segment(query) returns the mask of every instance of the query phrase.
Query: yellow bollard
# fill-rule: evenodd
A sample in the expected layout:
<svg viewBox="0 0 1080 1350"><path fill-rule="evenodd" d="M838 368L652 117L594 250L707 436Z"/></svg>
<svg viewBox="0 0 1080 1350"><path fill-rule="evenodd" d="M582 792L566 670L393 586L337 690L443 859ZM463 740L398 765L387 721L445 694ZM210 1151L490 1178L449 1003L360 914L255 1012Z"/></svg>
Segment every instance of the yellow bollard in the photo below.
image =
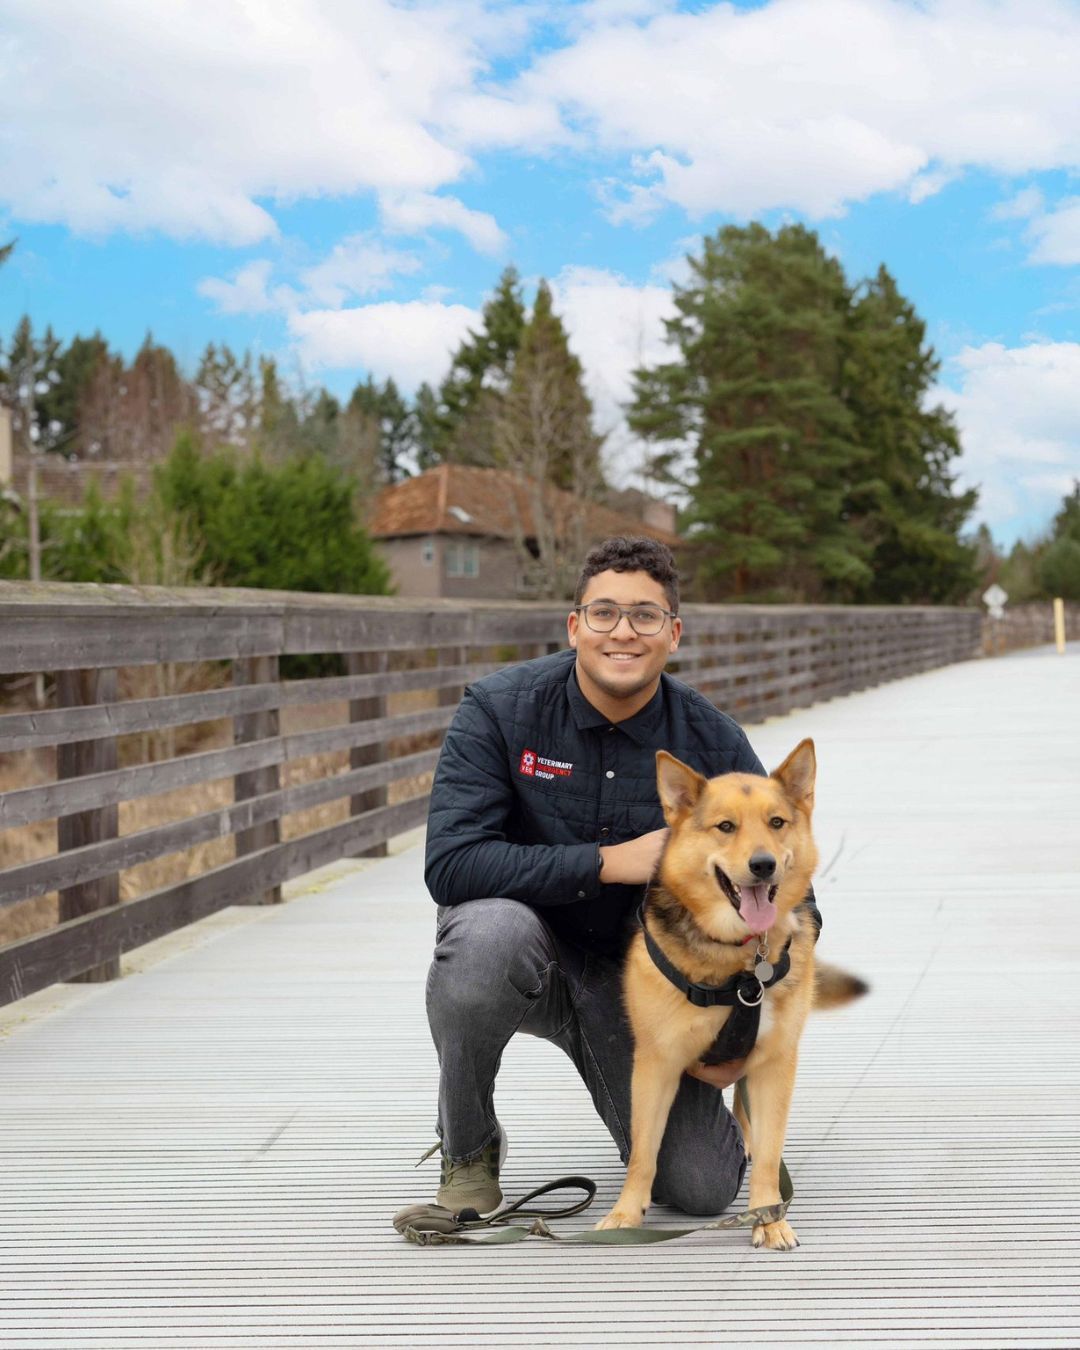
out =
<svg viewBox="0 0 1080 1350"><path fill-rule="evenodd" d="M1065 650L1065 627L1063 599L1059 597L1053 600L1054 625L1056 647L1058 652L1063 654Z"/></svg>

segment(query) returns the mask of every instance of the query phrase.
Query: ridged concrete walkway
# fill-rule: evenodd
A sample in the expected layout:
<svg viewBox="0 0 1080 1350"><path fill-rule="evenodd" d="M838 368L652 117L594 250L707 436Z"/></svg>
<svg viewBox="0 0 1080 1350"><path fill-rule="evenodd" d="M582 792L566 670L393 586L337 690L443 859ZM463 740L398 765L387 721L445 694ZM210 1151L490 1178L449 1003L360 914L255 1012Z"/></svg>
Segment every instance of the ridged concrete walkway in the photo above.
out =
<svg viewBox="0 0 1080 1350"><path fill-rule="evenodd" d="M117 985L55 989L4 1012L0 1023L0 1344L7 1350L157 1350L166 1347L833 1345L1066 1348L1080 1346L1078 1103L1080 1084L1080 652L1041 651L924 674L751 730L755 747L772 764L806 733L818 740L823 954L867 976L874 994L857 1006L815 1020L806 1037L787 1151L797 1190L792 1216L804 1244L793 1254L752 1253L744 1233L719 1233L641 1250L566 1249L536 1241L505 1249L415 1249L396 1237L388 1218L401 1204L433 1194L438 1165L411 1166L430 1141L436 1069L422 1009L433 918L416 847L272 910L232 911L139 955ZM568 1170L593 1175L609 1203L621 1177L617 1157L568 1064L548 1045L522 1038L508 1049L496 1103L512 1143L505 1184L512 1195Z"/></svg>

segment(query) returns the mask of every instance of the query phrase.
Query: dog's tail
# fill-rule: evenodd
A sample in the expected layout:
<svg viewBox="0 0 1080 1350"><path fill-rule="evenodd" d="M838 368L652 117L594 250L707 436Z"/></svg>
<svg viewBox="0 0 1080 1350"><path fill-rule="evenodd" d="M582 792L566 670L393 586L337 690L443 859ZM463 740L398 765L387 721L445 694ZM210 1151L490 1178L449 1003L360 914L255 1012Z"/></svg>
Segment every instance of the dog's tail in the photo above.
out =
<svg viewBox="0 0 1080 1350"><path fill-rule="evenodd" d="M825 1010L842 1006L868 993L870 986L860 978L834 966L819 961L815 963L815 986L813 1007L817 1010Z"/></svg>

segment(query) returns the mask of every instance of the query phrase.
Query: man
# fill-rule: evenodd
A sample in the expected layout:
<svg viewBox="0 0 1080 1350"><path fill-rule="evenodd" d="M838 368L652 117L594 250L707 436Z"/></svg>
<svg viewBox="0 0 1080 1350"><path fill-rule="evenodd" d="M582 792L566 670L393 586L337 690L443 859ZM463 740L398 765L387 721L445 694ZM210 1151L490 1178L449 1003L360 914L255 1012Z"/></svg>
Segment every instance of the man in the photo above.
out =
<svg viewBox="0 0 1080 1350"><path fill-rule="evenodd" d="M681 640L677 573L670 550L654 540L614 538L595 548L585 560L568 623L569 650L490 675L468 688L446 737L432 786L425 877L438 909L436 950L427 983L428 1017L440 1064L438 1131L443 1159L438 1204L488 1214L503 1200L498 1176L507 1145L493 1110L494 1083L504 1047L515 1031L545 1037L570 1055L623 1158L629 1158L631 1041L621 1002L621 960L633 915L658 862L667 835L655 785L655 751L664 748L708 776L731 771L765 773L740 727L702 696L662 671ZM660 1150L654 1198L695 1214L718 1213L736 1196L747 1164L740 1133L719 1091L739 1077L741 1061L714 1067L699 1066L682 1081Z"/></svg>

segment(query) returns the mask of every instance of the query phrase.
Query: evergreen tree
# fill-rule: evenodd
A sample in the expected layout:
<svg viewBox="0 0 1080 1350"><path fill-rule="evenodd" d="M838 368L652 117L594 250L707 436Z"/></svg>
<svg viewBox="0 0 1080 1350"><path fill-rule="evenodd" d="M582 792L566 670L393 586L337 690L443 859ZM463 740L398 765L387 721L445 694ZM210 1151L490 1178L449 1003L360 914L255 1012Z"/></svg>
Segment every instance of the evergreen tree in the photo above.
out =
<svg viewBox="0 0 1080 1350"><path fill-rule="evenodd" d="M379 485L396 483L409 475L408 461L414 457L417 438L416 417L400 393L394 381L389 378L381 387L369 376L367 381L358 384L353 391L348 407L361 420L366 418L370 424L376 427L378 444L373 468L373 481Z"/></svg>
<svg viewBox="0 0 1080 1350"><path fill-rule="evenodd" d="M17 448L24 454L45 452L57 448L63 428L49 416L48 397L60 381L59 367L61 344L49 327L41 337L36 336L29 316L24 315L17 324L0 369L0 399L10 408Z"/></svg>
<svg viewBox="0 0 1080 1350"><path fill-rule="evenodd" d="M258 378L259 384L256 441L257 448L272 463L279 463L296 451L300 441L299 418L296 405L283 386L275 358L261 356L258 365Z"/></svg>
<svg viewBox="0 0 1080 1350"><path fill-rule="evenodd" d="M299 455L276 467L257 459L240 459L232 449L201 456L191 435L182 434L167 462L155 472L156 489L167 512L182 518L199 549L192 565L214 577L218 585L345 593L387 593L390 575L353 511L355 484L318 454Z"/></svg>
<svg viewBox="0 0 1080 1350"><path fill-rule="evenodd" d="M1050 539L1038 559L1036 570L1039 583L1044 596L1080 601L1080 480L1074 480L1073 489L1066 496L1054 519Z"/></svg>
<svg viewBox="0 0 1080 1350"><path fill-rule="evenodd" d="M592 429L592 404L584 388L584 371L578 358L570 351L568 337L559 316L554 313L550 287L541 280L532 312L524 330L508 388L504 396L494 440L499 461L535 479L595 500L603 483L600 467L600 439Z"/></svg>
<svg viewBox="0 0 1080 1350"><path fill-rule="evenodd" d="M425 381L418 389L414 401L414 420L417 469L422 473L440 463L442 457L440 447L443 443L444 428L442 423L438 395Z"/></svg>
<svg viewBox="0 0 1080 1350"><path fill-rule="evenodd" d="M677 360L638 371L630 425L647 439L688 444L692 457L690 523L701 590L710 599L805 600L848 599L869 584L868 547L847 513L847 496L866 459L840 388L841 345L850 297L841 267L824 252L815 234L801 226L782 227L775 236L758 223L743 227L728 226L703 241L702 256L690 258L691 280L675 289L676 317L667 322L668 341L678 350Z"/></svg>
<svg viewBox="0 0 1080 1350"><path fill-rule="evenodd" d="M1053 521L1051 536L1053 540L1070 539L1080 543L1080 479L1075 479L1071 490L1065 497L1060 508Z"/></svg>
<svg viewBox="0 0 1080 1350"><path fill-rule="evenodd" d="M868 560L873 574L858 598L880 603L937 603L963 600L977 583L977 548L958 537L978 498L975 491L956 493L953 466L962 449L953 416L940 406L924 406L940 367L932 349L925 344L925 326L883 265L874 278L858 288L849 311L842 374L843 395L854 419L854 437L868 455L861 473L850 482L843 507L871 550Z"/></svg>
<svg viewBox="0 0 1080 1350"><path fill-rule="evenodd" d="M40 399L40 407L48 421L56 425L58 446L68 453L79 454L83 448L80 442L80 406L87 389L100 363L107 362L109 355L107 343L97 331L90 339L76 335L66 349L58 354L55 367L59 378Z"/></svg>
<svg viewBox="0 0 1080 1350"><path fill-rule="evenodd" d="M584 389L582 364L570 350L567 334L553 308L550 287L541 280L531 315L523 332L508 389L501 395L493 442L499 463L514 471L528 499L532 523L518 521L519 546L535 561L530 567L537 595L561 598L567 591L568 570L578 566L586 543L585 516L588 502L599 497L603 488L600 460L601 439L593 432L591 403ZM569 513L552 511L550 488L555 487L571 493L574 503Z"/></svg>
<svg viewBox="0 0 1080 1350"><path fill-rule="evenodd" d="M453 357L449 373L441 385L435 405L425 392L425 416L422 439L422 457L434 460L489 466L499 462L495 442L495 426L502 400L509 388L514 362L525 329L526 315L519 276L513 267L506 268L494 292L483 308L481 331L470 330Z"/></svg>

